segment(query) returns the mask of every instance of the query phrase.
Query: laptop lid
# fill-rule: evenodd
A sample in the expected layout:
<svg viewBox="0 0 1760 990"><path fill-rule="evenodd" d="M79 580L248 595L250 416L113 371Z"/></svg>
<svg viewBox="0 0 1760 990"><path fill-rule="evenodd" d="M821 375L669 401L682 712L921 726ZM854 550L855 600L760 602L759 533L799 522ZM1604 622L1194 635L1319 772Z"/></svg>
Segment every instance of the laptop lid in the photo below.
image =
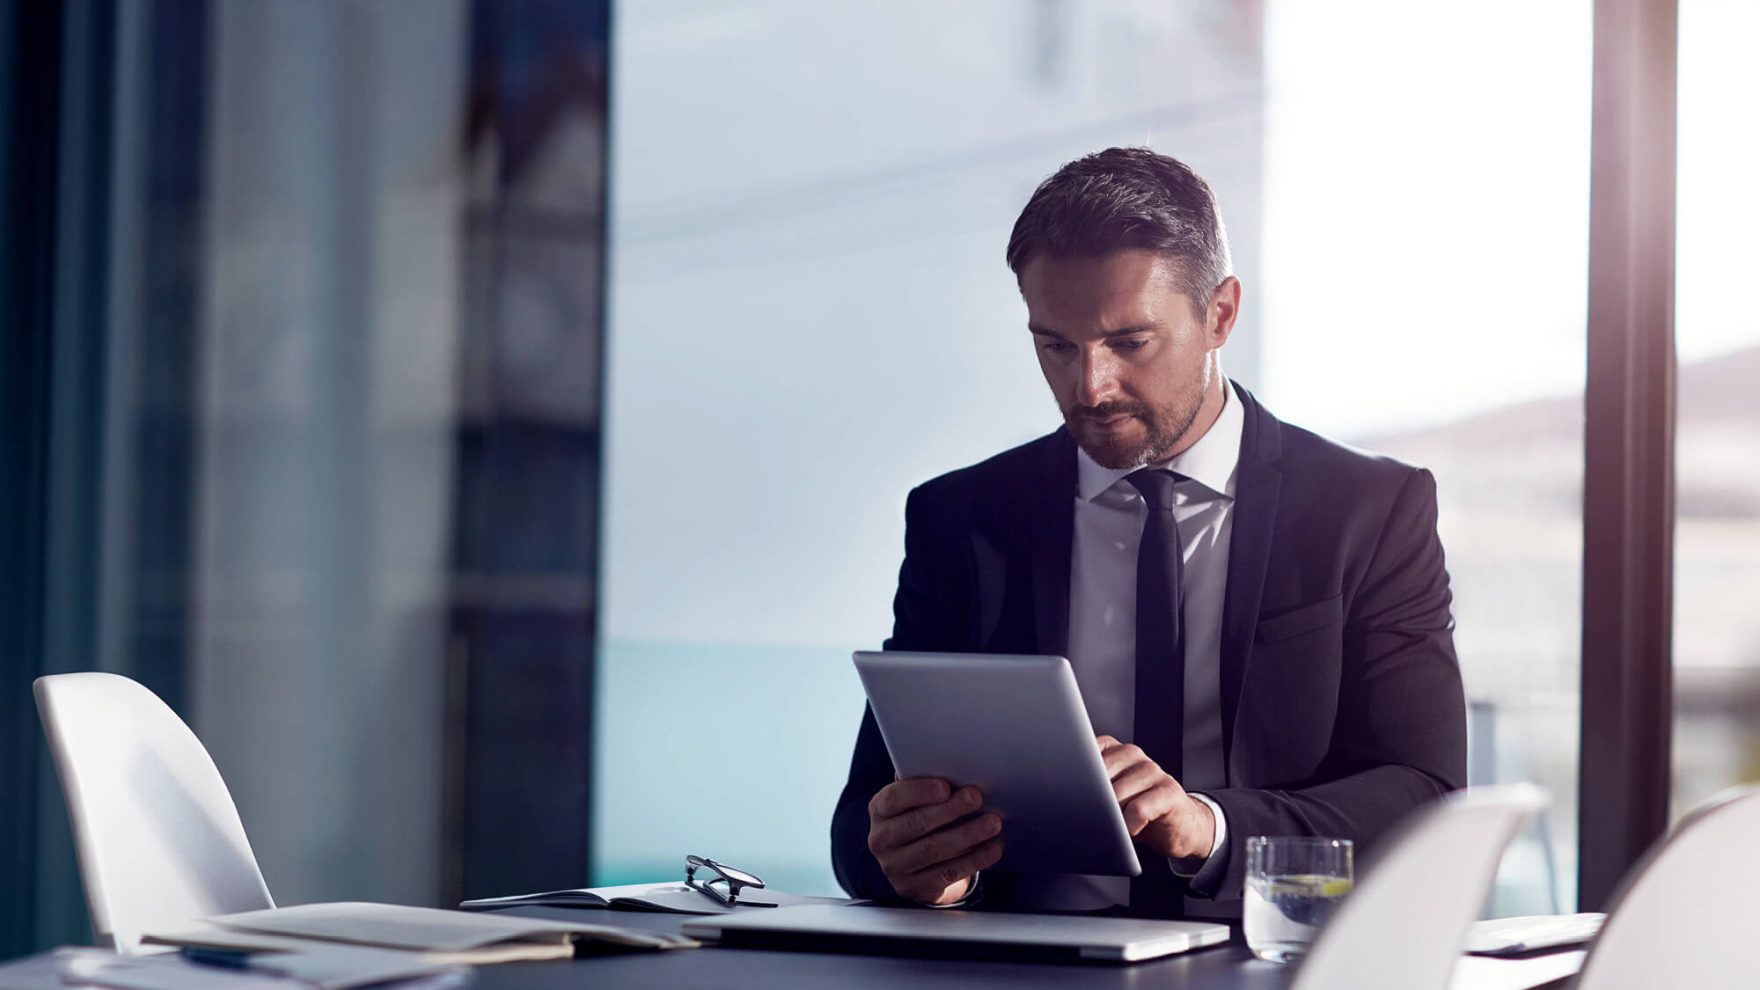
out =
<svg viewBox="0 0 1760 990"><path fill-rule="evenodd" d="M758 909L694 919L683 926L684 934L733 946L819 950L833 949L880 954L971 954L1029 958L1129 962L1152 959L1228 942L1229 928L1219 923L1050 914L1029 914L852 905L805 905L794 907Z"/></svg>

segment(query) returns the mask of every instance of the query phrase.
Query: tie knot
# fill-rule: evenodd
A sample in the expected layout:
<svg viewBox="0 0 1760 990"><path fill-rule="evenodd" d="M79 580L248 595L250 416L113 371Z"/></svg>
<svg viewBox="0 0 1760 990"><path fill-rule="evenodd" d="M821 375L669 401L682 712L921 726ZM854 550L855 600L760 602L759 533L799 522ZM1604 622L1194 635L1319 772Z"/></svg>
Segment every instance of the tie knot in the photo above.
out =
<svg viewBox="0 0 1760 990"><path fill-rule="evenodd" d="M1137 471L1129 475L1125 479L1137 489L1151 510L1167 511L1173 507L1175 486L1181 481L1185 480L1184 476L1170 470L1150 468Z"/></svg>

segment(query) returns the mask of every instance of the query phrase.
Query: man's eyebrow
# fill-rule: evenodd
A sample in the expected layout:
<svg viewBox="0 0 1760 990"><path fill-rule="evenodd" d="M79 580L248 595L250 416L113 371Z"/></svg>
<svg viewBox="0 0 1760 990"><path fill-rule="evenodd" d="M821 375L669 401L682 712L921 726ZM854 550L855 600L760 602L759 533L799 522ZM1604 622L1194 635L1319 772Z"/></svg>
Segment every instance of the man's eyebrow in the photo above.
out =
<svg viewBox="0 0 1760 990"><path fill-rule="evenodd" d="M1106 338L1113 338L1151 331L1156 329L1161 325L1157 320L1146 323L1106 331L1101 335ZM1053 337L1063 341L1067 338L1053 330L1029 323L1028 328L1030 333L1034 335Z"/></svg>
<svg viewBox="0 0 1760 990"><path fill-rule="evenodd" d="M1161 325L1159 321L1151 321L1146 323L1105 331L1103 336L1109 338L1123 336L1152 331Z"/></svg>

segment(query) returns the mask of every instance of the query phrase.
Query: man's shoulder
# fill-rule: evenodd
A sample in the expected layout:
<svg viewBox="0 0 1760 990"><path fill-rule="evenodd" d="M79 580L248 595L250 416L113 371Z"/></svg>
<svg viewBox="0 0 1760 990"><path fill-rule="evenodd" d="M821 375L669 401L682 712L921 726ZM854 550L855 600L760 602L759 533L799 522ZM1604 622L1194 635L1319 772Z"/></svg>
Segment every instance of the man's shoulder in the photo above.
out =
<svg viewBox="0 0 1760 990"><path fill-rule="evenodd" d="M1307 484L1334 491L1364 492L1382 490L1394 493L1410 482L1415 475L1428 475L1425 469L1394 456L1349 444L1280 420L1282 449L1278 464L1286 483Z"/></svg>
<svg viewBox="0 0 1760 990"><path fill-rule="evenodd" d="M1288 422L1281 422L1284 463L1305 466L1311 465L1391 476L1408 474L1419 467L1391 455L1335 439Z"/></svg>
<svg viewBox="0 0 1760 990"><path fill-rule="evenodd" d="M912 498L925 500L945 508L981 506L1013 493L1018 494L1022 485L1043 485L1067 474L1073 482L1074 462L1074 446L1066 431L1060 428L1053 432L997 454L975 464L945 473L921 484L912 491Z"/></svg>
<svg viewBox="0 0 1760 990"><path fill-rule="evenodd" d="M1429 476L1423 469L1398 458L1333 439L1285 420L1271 412L1252 393L1236 382L1234 388L1246 407L1242 454L1246 460L1274 462L1285 483L1317 491L1354 492L1383 488L1400 489L1416 475Z"/></svg>

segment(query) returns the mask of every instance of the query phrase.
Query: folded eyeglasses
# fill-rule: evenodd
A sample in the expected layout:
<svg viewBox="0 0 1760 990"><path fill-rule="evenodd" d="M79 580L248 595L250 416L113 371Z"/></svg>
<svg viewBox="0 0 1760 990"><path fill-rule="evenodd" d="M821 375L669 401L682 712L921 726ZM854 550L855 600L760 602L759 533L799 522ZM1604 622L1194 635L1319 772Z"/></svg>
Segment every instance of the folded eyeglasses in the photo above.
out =
<svg viewBox="0 0 1760 990"><path fill-rule="evenodd" d="M761 889L766 885L761 879L753 874L713 860L695 855L687 855L685 859L685 884L726 906L735 906L741 892L748 888ZM708 879L698 879L697 874L699 868L715 875Z"/></svg>

